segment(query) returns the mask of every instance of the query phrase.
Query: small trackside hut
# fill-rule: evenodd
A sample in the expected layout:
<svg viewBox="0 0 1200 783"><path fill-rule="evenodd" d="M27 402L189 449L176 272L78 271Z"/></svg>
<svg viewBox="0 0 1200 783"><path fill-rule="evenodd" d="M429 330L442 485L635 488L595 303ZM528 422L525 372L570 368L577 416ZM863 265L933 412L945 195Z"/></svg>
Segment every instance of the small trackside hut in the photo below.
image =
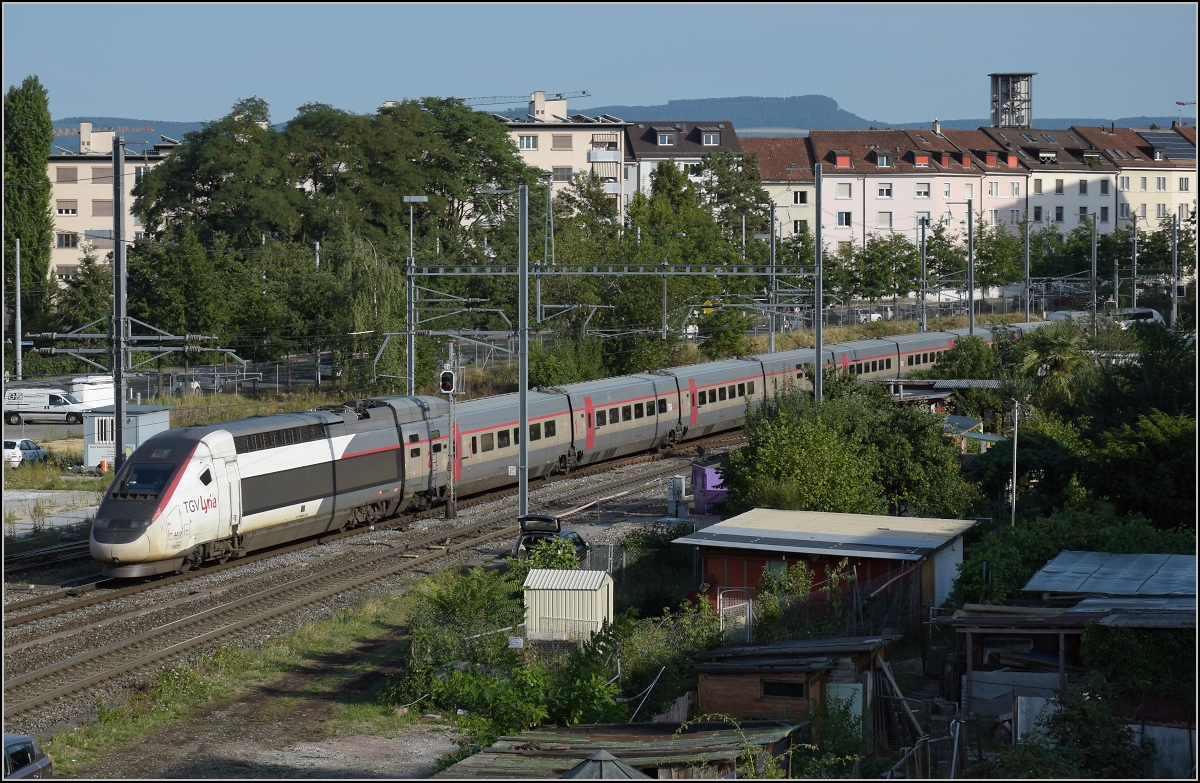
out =
<svg viewBox="0 0 1200 783"><path fill-rule="evenodd" d="M550 569L530 569L523 586L526 615L525 625L526 637L531 640L559 640L584 641L613 619L613 580L605 571Z"/></svg>

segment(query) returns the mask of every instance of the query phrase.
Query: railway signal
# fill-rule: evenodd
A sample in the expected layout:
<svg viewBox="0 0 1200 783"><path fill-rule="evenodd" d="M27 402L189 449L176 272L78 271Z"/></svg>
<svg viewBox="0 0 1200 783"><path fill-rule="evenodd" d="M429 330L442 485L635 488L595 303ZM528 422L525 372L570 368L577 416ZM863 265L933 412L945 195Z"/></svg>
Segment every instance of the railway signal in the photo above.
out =
<svg viewBox="0 0 1200 783"><path fill-rule="evenodd" d="M455 373L450 370L444 370L440 376L440 392L447 394L454 394L456 387L456 382Z"/></svg>

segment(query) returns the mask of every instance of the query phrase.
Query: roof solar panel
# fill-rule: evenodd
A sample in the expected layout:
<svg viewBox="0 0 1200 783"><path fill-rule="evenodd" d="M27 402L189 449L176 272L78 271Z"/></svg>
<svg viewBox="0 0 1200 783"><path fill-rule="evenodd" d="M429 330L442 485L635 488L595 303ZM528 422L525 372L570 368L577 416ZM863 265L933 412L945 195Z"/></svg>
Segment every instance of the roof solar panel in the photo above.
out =
<svg viewBox="0 0 1200 783"><path fill-rule="evenodd" d="M1196 148L1177 133L1167 132L1139 132L1141 136L1154 147L1163 150L1168 158L1185 159L1196 159Z"/></svg>

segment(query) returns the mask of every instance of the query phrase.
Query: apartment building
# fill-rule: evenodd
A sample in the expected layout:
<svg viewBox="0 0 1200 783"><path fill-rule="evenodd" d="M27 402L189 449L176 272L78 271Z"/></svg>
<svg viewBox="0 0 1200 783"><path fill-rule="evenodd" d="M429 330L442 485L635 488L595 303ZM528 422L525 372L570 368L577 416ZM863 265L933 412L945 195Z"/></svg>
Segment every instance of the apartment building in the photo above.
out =
<svg viewBox="0 0 1200 783"><path fill-rule="evenodd" d="M568 115L566 99L547 99L544 90L531 93L526 117L519 118L494 115L497 120L506 125L524 161L550 175L554 195L569 186L575 174L593 174L600 178L605 192L616 201L620 221L624 222L628 185L622 176L622 166L627 154L625 129L631 124L610 115L590 116L582 114Z"/></svg>
<svg viewBox="0 0 1200 783"><path fill-rule="evenodd" d="M1086 142L1117 169L1116 184L1106 209L1115 217L1115 224L1130 225L1136 214L1140 230L1156 231L1164 220L1176 215L1180 223L1187 219L1194 207L1197 163L1195 129L1174 124L1167 130L1091 127L1072 127L1071 132Z"/></svg>
<svg viewBox="0 0 1200 783"><path fill-rule="evenodd" d="M806 229L810 235L815 237L815 187L813 163L808 139L801 137L758 137L740 139L743 153L756 155L763 187L776 207L777 230L781 239L787 239Z"/></svg>
<svg viewBox="0 0 1200 783"><path fill-rule="evenodd" d="M631 201L634 192L638 190L647 195L651 193L651 173L664 160L672 160L689 175L691 181L700 183L699 167L705 155L727 150L739 155L743 148L731 121L640 121L628 125L626 130L628 139L625 163L626 200Z"/></svg>
<svg viewBox="0 0 1200 783"><path fill-rule="evenodd" d="M1117 182L1117 167L1084 139L1072 130L984 127L979 131L990 138L991 143L1001 154L1016 153L1019 163L1029 171L1027 202L1030 222L1035 230L1048 223L1054 224L1063 236L1078 226L1086 223L1090 215L1096 214L1097 229L1101 234L1110 232L1116 227L1116 216L1113 210L1113 196Z"/></svg>
<svg viewBox="0 0 1200 783"><path fill-rule="evenodd" d="M1000 149L990 136L981 130L959 130L947 129L942 132L947 139L972 160L971 170L965 171L959 201L972 200L972 209L984 224L1003 226L1012 233L1019 235L1028 210L1028 189L1029 169L1022 164L1020 154L1014 149Z"/></svg>
<svg viewBox="0 0 1200 783"><path fill-rule="evenodd" d="M51 206L54 223L54 240L50 263L50 273L62 286L77 272L85 244L91 243L102 261L113 248L114 207L113 130L94 131L91 123L81 122L80 127L80 153L61 151L48 157L48 173L51 184ZM130 242L142 237L141 219L133 212L133 188L145 173L166 159L175 143L164 138L163 143L141 153L126 151L124 170L125 196L124 200L126 236Z"/></svg>

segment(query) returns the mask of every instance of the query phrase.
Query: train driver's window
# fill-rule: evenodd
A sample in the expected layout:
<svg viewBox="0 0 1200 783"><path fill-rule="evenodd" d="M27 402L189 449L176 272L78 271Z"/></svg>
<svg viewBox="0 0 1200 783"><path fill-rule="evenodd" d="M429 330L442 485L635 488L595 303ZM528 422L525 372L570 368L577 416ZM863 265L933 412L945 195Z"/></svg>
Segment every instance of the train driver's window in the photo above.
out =
<svg viewBox="0 0 1200 783"><path fill-rule="evenodd" d="M750 395L754 395L755 391L755 383L752 381L747 383L747 393Z"/></svg>
<svg viewBox="0 0 1200 783"><path fill-rule="evenodd" d="M414 443L419 441L419 435L415 433L410 434L408 439L410 443Z"/></svg>
<svg viewBox="0 0 1200 783"><path fill-rule="evenodd" d="M497 447L502 449L510 446L510 432L506 429L498 432L497 435Z"/></svg>
<svg viewBox="0 0 1200 783"><path fill-rule="evenodd" d="M488 452L494 449L494 436L490 433L480 435L481 450L484 452Z"/></svg>
<svg viewBox="0 0 1200 783"><path fill-rule="evenodd" d="M534 423L529 425L529 429L530 433L529 438L531 442L541 439L541 423Z"/></svg>
<svg viewBox="0 0 1200 783"><path fill-rule="evenodd" d="M410 457L419 457L421 453L421 448L414 448L410 450Z"/></svg>
<svg viewBox="0 0 1200 783"><path fill-rule="evenodd" d="M726 391L725 387L720 387L718 390L718 398L722 401L726 399Z"/></svg>
<svg viewBox="0 0 1200 783"><path fill-rule="evenodd" d="M746 393L745 384L740 382L737 387L737 397L744 397Z"/></svg>
<svg viewBox="0 0 1200 783"><path fill-rule="evenodd" d="M614 408L609 409L608 419L610 424L617 424L619 421L618 408L614 407Z"/></svg>
<svg viewBox="0 0 1200 783"><path fill-rule="evenodd" d="M667 412L668 408L667 400L664 398L660 398L657 402L657 408L659 414L663 414Z"/></svg>
<svg viewBox="0 0 1200 783"><path fill-rule="evenodd" d="M632 418L632 408L629 404L621 407L622 417L622 421L630 421Z"/></svg>
<svg viewBox="0 0 1200 783"><path fill-rule="evenodd" d="M634 419L639 419L643 418L643 404L639 402L633 405Z"/></svg>
<svg viewBox="0 0 1200 783"><path fill-rule="evenodd" d="M607 423L607 412L604 410L600 410L596 412L596 427L599 428L605 426Z"/></svg>
<svg viewBox="0 0 1200 783"><path fill-rule="evenodd" d="M545 421L544 427L545 431L545 436L548 438L553 438L556 434L556 424L555 420Z"/></svg>

